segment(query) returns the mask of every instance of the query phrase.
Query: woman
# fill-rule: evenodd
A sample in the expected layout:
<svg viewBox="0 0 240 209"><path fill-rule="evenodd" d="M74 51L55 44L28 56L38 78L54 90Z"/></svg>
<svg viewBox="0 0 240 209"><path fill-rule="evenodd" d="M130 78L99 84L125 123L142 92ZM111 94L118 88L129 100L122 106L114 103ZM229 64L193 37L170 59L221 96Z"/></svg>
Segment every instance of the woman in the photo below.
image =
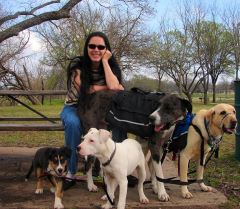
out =
<svg viewBox="0 0 240 209"><path fill-rule="evenodd" d="M84 55L73 59L68 66L67 85L68 92L67 93L64 107L61 113L61 119L64 125L65 135L65 145L71 148L72 154L69 163L69 170L67 176L68 178L73 179L77 171L77 159L76 148L80 143L82 132L80 117L77 114L77 103L83 102L87 94L102 90L123 90L121 71L113 55L112 55L109 41L106 35L101 32L93 32L87 37L84 48ZM112 129L113 139L120 141L127 138L127 134L119 129L116 128ZM75 184L75 181L65 181L64 186L64 190Z"/></svg>

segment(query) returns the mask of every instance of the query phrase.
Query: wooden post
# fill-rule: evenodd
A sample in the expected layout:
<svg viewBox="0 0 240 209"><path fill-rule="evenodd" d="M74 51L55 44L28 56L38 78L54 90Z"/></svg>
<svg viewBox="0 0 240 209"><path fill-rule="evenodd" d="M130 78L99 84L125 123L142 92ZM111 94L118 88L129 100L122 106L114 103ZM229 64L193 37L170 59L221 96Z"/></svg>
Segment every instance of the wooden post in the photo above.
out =
<svg viewBox="0 0 240 209"><path fill-rule="evenodd" d="M240 80L237 80L234 82L235 86L235 108L236 108L238 124L236 134L236 138L235 155L237 160L240 161Z"/></svg>
<svg viewBox="0 0 240 209"><path fill-rule="evenodd" d="M44 85L43 78L41 78L42 91L43 89L44 91ZM42 95L41 99L41 103L43 106L44 102L44 95Z"/></svg>

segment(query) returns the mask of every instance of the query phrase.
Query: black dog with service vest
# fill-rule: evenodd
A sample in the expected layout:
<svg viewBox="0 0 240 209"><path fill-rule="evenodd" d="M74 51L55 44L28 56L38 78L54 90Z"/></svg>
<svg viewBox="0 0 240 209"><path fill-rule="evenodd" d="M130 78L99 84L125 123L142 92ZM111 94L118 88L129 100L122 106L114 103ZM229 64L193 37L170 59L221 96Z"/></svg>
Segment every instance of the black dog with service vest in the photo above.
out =
<svg viewBox="0 0 240 209"><path fill-rule="evenodd" d="M109 90L96 92L89 95L84 102L82 100L79 104L78 113L82 122L84 130L84 134L86 134L90 128L107 129L112 126L118 126L124 129L125 131L147 139L148 140L143 139L151 153L152 158L151 163L151 169L153 189L158 195L159 200L164 201L168 201L169 197L166 191L163 183L156 180L156 176L164 179L161 165L162 147L164 141L170 137L174 129L176 123L184 118L187 112L192 112L192 106L189 101L172 94L163 94L165 93L156 94L140 92L136 89L132 91L111 91ZM88 180L88 189L91 191L96 191L96 185L93 183L91 173L92 166L86 166L91 169L87 170ZM131 115L132 118L130 123L126 118L121 118L121 116L126 114L127 115ZM140 120L135 121L135 119L140 117ZM131 109L124 111L127 108ZM134 99L135 95L138 97Z"/></svg>

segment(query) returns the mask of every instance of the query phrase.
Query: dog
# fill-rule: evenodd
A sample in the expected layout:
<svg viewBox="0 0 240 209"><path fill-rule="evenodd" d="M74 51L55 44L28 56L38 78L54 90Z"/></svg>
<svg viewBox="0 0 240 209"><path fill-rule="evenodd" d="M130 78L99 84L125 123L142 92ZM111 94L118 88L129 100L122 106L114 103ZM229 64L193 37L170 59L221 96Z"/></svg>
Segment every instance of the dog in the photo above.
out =
<svg viewBox="0 0 240 209"><path fill-rule="evenodd" d="M192 121L193 126L192 124L189 128L187 138L187 144L185 148L180 151L180 180L182 185L181 188L181 193L184 198L192 198L193 196L189 191L187 187L188 177L187 179L188 165L190 160L195 160L197 163L197 181L202 191L208 192L214 190L209 186L205 185L203 181L204 165L208 154L213 146L218 146L222 138L224 133L231 134L235 132L237 124L236 113L235 108L231 105L222 103L214 106L208 110L203 109L197 112L195 116ZM201 155L201 145L203 143L204 147L202 153L205 153ZM203 165L200 164L201 160Z"/></svg>
<svg viewBox="0 0 240 209"><path fill-rule="evenodd" d="M55 197L54 208L56 209L60 209L64 208L63 204L62 203L63 191L62 187L63 183L63 178L66 176L67 172L67 159L69 159L71 155L71 149L67 147L56 148L48 147L45 147L38 149L35 155L30 168L25 178L25 181L28 181L29 178L33 171L34 171L37 178L37 187L35 191L35 194L42 194L43 192L43 176L47 176L51 184L50 191L54 193L55 191Z"/></svg>
<svg viewBox="0 0 240 209"><path fill-rule="evenodd" d="M146 176L145 163L145 158L140 144L135 140L131 139L127 139L120 143L115 143L111 138L111 133L103 128L99 130L95 128L91 128L87 134L83 137L83 141L78 147L79 153L84 156L92 155L98 158L102 166L104 176L104 180L107 186L107 191L112 201L114 198L114 193L118 185L120 189L119 194L119 199L117 207L119 209L125 209L128 181L126 176L130 174L137 168L138 176L138 191L141 204L142 203L148 203L149 201L145 195L143 189L143 184L145 180ZM111 202L107 201L108 202L101 207L107 209L112 208Z"/></svg>
<svg viewBox="0 0 240 209"><path fill-rule="evenodd" d="M161 165L162 147L164 141L170 137L175 125L179 120L183 119L187 111L192 112L192 107L191 103L187 100L179 97L173 94L165 95L160 99L158 107L149 117L149 120L154 124L155 128L155 132L150 138L146 140L138 139L144 141L151 153L151 171L152 183L154 192L158 194L159 201L169 201L169 196L166 191L163 183L156 180L156 175L160 178L164 178ZM118 92L108 90L106 91L100 91L93 94L89 96L84 104L79 106L78 113L81 119L85 133L92 127L99 129L107 129L109 124L105 120L106 115L110 105L113 95ZM92 166L90 165L87 173L88 179L87 177L88 191L97 191L97 186L93 183L92 176Z"/></svg>

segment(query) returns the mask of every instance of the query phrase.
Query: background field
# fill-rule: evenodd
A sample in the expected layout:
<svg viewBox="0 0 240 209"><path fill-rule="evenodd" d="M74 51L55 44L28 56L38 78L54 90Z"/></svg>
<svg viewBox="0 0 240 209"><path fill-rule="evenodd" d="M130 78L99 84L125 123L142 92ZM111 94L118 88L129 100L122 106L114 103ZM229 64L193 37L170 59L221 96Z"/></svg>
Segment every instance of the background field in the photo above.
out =
<svg viewBox="0 0 240 209"><path fill-rule="evenodd" d="M231 209L236 208L240 208L240 162L235 159L235 135L224 135L223 141L220 147L220 153L218 159L212 159L208 165L205 174L205 181L207 181L209 185L211 185L220 190L227 196L229 200L227 204L222 206L222 208L227 208ZM36 132L19 132L14 131L10 132L0 132L0 146L25 146L29 147L48 146L48 145L55 146L60 146L64 144L64 135L62 131ZM18 105L12 106L4 106L3 103L0 107L0 117L38 117L33 113L24 107ZM51 100L51 102L46 100L44 105L35 105L34 108L38 110L44 114L50 117L59 117L59 115L63 106L63 100ZM193 111L195 112L200 109L205 108L209 108L216 104L209 103L207 106L202 104L199 98L199 95L196 95L193 100ZM219 102L224 102L234 104L233 97L224 97L225 96L221 97L221 101L218 99Z"/></svg>

